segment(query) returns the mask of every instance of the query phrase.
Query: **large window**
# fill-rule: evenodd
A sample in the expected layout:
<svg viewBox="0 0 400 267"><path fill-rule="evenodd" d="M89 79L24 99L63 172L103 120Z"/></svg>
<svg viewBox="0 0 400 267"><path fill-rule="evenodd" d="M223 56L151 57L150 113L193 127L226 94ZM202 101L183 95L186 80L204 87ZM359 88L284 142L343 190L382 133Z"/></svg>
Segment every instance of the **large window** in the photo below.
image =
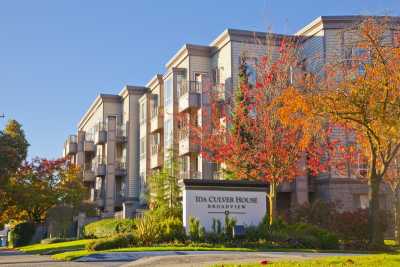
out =
<svg viewBox="0 0 400 267"><path fill-rule="evenodd" d="M139 147L140 153L140 159L144 159L145 157L145 147L146 141L145 137L144 137L140 139L140 149Z"/></svg>
<svg viewBox="0 0 400 267"><path fill-rule="evenodd" d="M140 105L140 122L141 124L145 122L146 114L146 107L145 102L142 102Z"/></svg>
<svg viewBox="0 0 400 267"><path fill-rule="evenodd" d="M171 76L165 80L164 83L164 94L165 92L164 105L167 106L172 105L173 101L173 77Z"/></svg>
<svg viewBox="0 0 400 267"><path fill-rule="evenodd" d="M165 151L167 151L172 148L173 140L173 128L172 119L169 119L165 121L164 130L164 141Z"/></svg>

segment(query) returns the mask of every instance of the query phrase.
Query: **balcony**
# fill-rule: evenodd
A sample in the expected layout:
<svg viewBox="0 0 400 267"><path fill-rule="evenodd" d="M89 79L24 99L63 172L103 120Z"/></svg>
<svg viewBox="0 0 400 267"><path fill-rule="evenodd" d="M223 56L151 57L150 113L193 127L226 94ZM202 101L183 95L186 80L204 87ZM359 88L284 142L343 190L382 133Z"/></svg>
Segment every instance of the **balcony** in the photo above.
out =
<svg viewBox="0 0 400 267"><path fill-rule="evenodd" d="M88 153L92 153L96 152L96 147L94 142L93 135L88 133L86 133L83 147L84 152Z"/></svg>
<svg viewBox="0 0 400 267"><path fill-rule="evenodd" d="M180 129L179 134L179 156L181 156L193 153L199 153L199 145L194 143L194 139L190 129L188 128L183 128L185 129Z"/></svg>
<svg viewBox="0 0 400 267"><path fill-rule="evenodd" d="M161 146L160 144L154 144L156 145L152 145L151 149L150 168L153 169L162 166L164 159Z"/></svg>
<svg viewBox="0 0 400 267"><path fill-rule="evenodd" d="M162 107L157 107L157 108L152 110L151 115L150 128L150 132L155 132L163 127L163 112Z"/></svg>
<svg viewBox="0 0 400 267"><path fill-rule="evenodd" d="M83 182L95 182L95 178L96 178L94 171L90 169L84 169L83 172Z"/></svg>
<svg viewBox="0 0 400 267"><path fill-rule="evenodd" d="M181 112L192 109L198 109L200 106L200 101L201 87L201 83L196 81L182 81L182 82L178 84L179 100L178 111Z"/></svg>
<svg viewBox="0 0 400 267"><path fill-rule="evenodd" d="M126 125L124 124L119 124L121 125L117 125L116 134L116 142L119 143L125 143L127 140L127 132Z"/></svg>
<svg viewBox="0 0 400 267"><path fill-rule="evenodd" d="M100 158L97 158L93 165L94 167L94 172L96 177L102 177L106 176L106 165L104 159Z"/></svg>
<svg viewBox="0 0 400 267"><path fill-rule="evenodd" d="M125 161L121 159L117 160L116 162L115 175L118 176L126 176L127 169L127 165Z"/></svg>
<svg viewBox="0 0 400 267"><path fill-rule="evenodd" d="M77 136L75 135L70 135L67 139L64 145L65 153L65 155L73 155L77 153Z"/></svg>
<svg viewBox="0 0 400 267"><path fill-rule="evenodd" d="M94 141L96 145L101 145L106 143L107 141L107 134L106 127L105 123L101 122L99 122L95 127Z"/></svg>

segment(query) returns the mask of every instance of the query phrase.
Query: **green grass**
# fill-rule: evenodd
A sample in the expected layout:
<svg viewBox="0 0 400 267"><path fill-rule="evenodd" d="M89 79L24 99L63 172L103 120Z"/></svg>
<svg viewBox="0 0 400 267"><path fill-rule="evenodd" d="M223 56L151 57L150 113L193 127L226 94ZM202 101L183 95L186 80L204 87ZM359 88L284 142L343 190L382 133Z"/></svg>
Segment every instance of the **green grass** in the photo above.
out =
<svg viewBox="0 0 400 267"><path fill-rule="evenodd" d="M378 254L380 255L362 256L357 256L347 257L349 256L329 257L323 258L310 260L296 261L283 261L271 263L270 262L267 266L276 267L287 267L291 266L300 267L322 267L326 266L333 267L341 267L345 266L352 267L394 267L400 266L400 255ZM240 264L223 264L214 265L214 267L222 267L220 266L229 267L260 267L265 266L259 263Z"/></svg>
<svg viewBox="0 0 400 267"><path fill-rule="evenodd" d="M52 254L73 250L81 250L85 248L85 244L89 242L91 240L89 239L82 239L84 240L79 240L64 242L49 244L37 244L21 247L17 249L27 253L36 254Z"/></svg>

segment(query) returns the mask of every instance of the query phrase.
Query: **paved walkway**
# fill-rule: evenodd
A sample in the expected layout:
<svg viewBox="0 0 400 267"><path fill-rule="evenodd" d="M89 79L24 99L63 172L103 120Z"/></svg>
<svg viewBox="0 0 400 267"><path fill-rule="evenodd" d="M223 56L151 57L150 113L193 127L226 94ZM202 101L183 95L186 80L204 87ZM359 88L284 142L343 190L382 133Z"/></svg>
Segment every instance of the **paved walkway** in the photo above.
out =
<svg viewBox="0 0 400 267"><path fill-rule="evenodd" d="M280 260L300 260L330 256L354 256L358 254L324 253L311 253L289 252L240 252L218 251L171 251L149 252L131 252L119 253L95 254L81 258L73 262L60 262L52 260L50 256L44 255L31 255L12 250L0 250L0 266L26 266L30 267L37 266L75 266L79 267L102 266L136 266L134 267L157 266L169 267L176 266L181 267L208 266L221 263L233 263L256 262L263 260L279 261Z"/></svg>
<svg viewBox="0 0 400 267"><path fill-rule="evenodd" d="M52 260L50 256L44 255L32 255L13 250L0 250L0 266L21 267L39 267L45 266L43 267L52 266L60 267L69 266L84 267L99 266L97 267L104 266L121 266L127 262L90 262L86 263L82 262L60 262Z"/></svg>

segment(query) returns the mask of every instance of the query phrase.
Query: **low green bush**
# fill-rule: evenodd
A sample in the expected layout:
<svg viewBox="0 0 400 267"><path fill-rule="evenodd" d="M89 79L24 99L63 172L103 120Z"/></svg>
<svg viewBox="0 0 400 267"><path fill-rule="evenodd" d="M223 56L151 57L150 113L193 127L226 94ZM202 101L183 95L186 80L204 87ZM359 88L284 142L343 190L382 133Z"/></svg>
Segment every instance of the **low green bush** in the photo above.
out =
<svg viewBox="0 0 400 267"><path fill-rule="evenodd" d="M186 238L185 228L183 226L182 220L178 218L170 217L166 219L164 219L161 223L161 228L162 230L161 239L163 242L180 241L184 241Z"/></svg>
<svg viewBox="0 0 400 267"><path fill-rule="evenodd" d="M130 233L134 230L135 226L135 221L131 219L120 219L108 218L110 219L105 219L90 223L84 226L83 233L86 238L100 238L111 237L119 234Z"/></svg>
<svg viewBox="0 0 400 267"><path fill-rule="evenodd" d="M74 238L48 238L41 240L41 244L50 244L63 242L72 241L76 239Z"/></svg>
<svg viewBox="0 0 400 267"><path fill-rule="evenodd" d="M9 234L9 241L11 246L14 247L18 247L22 246L29 245L34 234L35 230L35 225L31 223L27 222L21 222L23 223L16 224L11 230Z"/></svg>
<svg viewBox="0 0 400 267"><path fill-rule="evenodd" d="M200 221L196 218L191 216L189 219L189 236L191 241L198 242L204 241L206 236L205 228L202 225L201 227Z"/></svg>
<svg viewBox="0 0 400 267"><path fill-rule="evenodd" d="M86 244L85 248L90 251L98 251L112 249L121 248L125 248L136 244L136 239L133 234L122 234L111 237L105 238L103 238L91 241Z"/></svg>
<svg viewBox="0 0 400 267"><path fill-rule="evenodd" d="M153 216L146 214L146 215L136 220L136 228L134 232L135 235L140 245L151 245L156 243L160 241L162 237L162 230L161 225L158 219L154 216Z"/></svg>
<svg viewBox="0 0 400 267"><path fill-rule="evenodd" d="M334 234L328 231L316 226L310 224L302 223L297 224L289 225L288 230L289 235L291 240L293 240L299 245L305 248L324 249L339 249L339 241L338 237Z"/></svg>

